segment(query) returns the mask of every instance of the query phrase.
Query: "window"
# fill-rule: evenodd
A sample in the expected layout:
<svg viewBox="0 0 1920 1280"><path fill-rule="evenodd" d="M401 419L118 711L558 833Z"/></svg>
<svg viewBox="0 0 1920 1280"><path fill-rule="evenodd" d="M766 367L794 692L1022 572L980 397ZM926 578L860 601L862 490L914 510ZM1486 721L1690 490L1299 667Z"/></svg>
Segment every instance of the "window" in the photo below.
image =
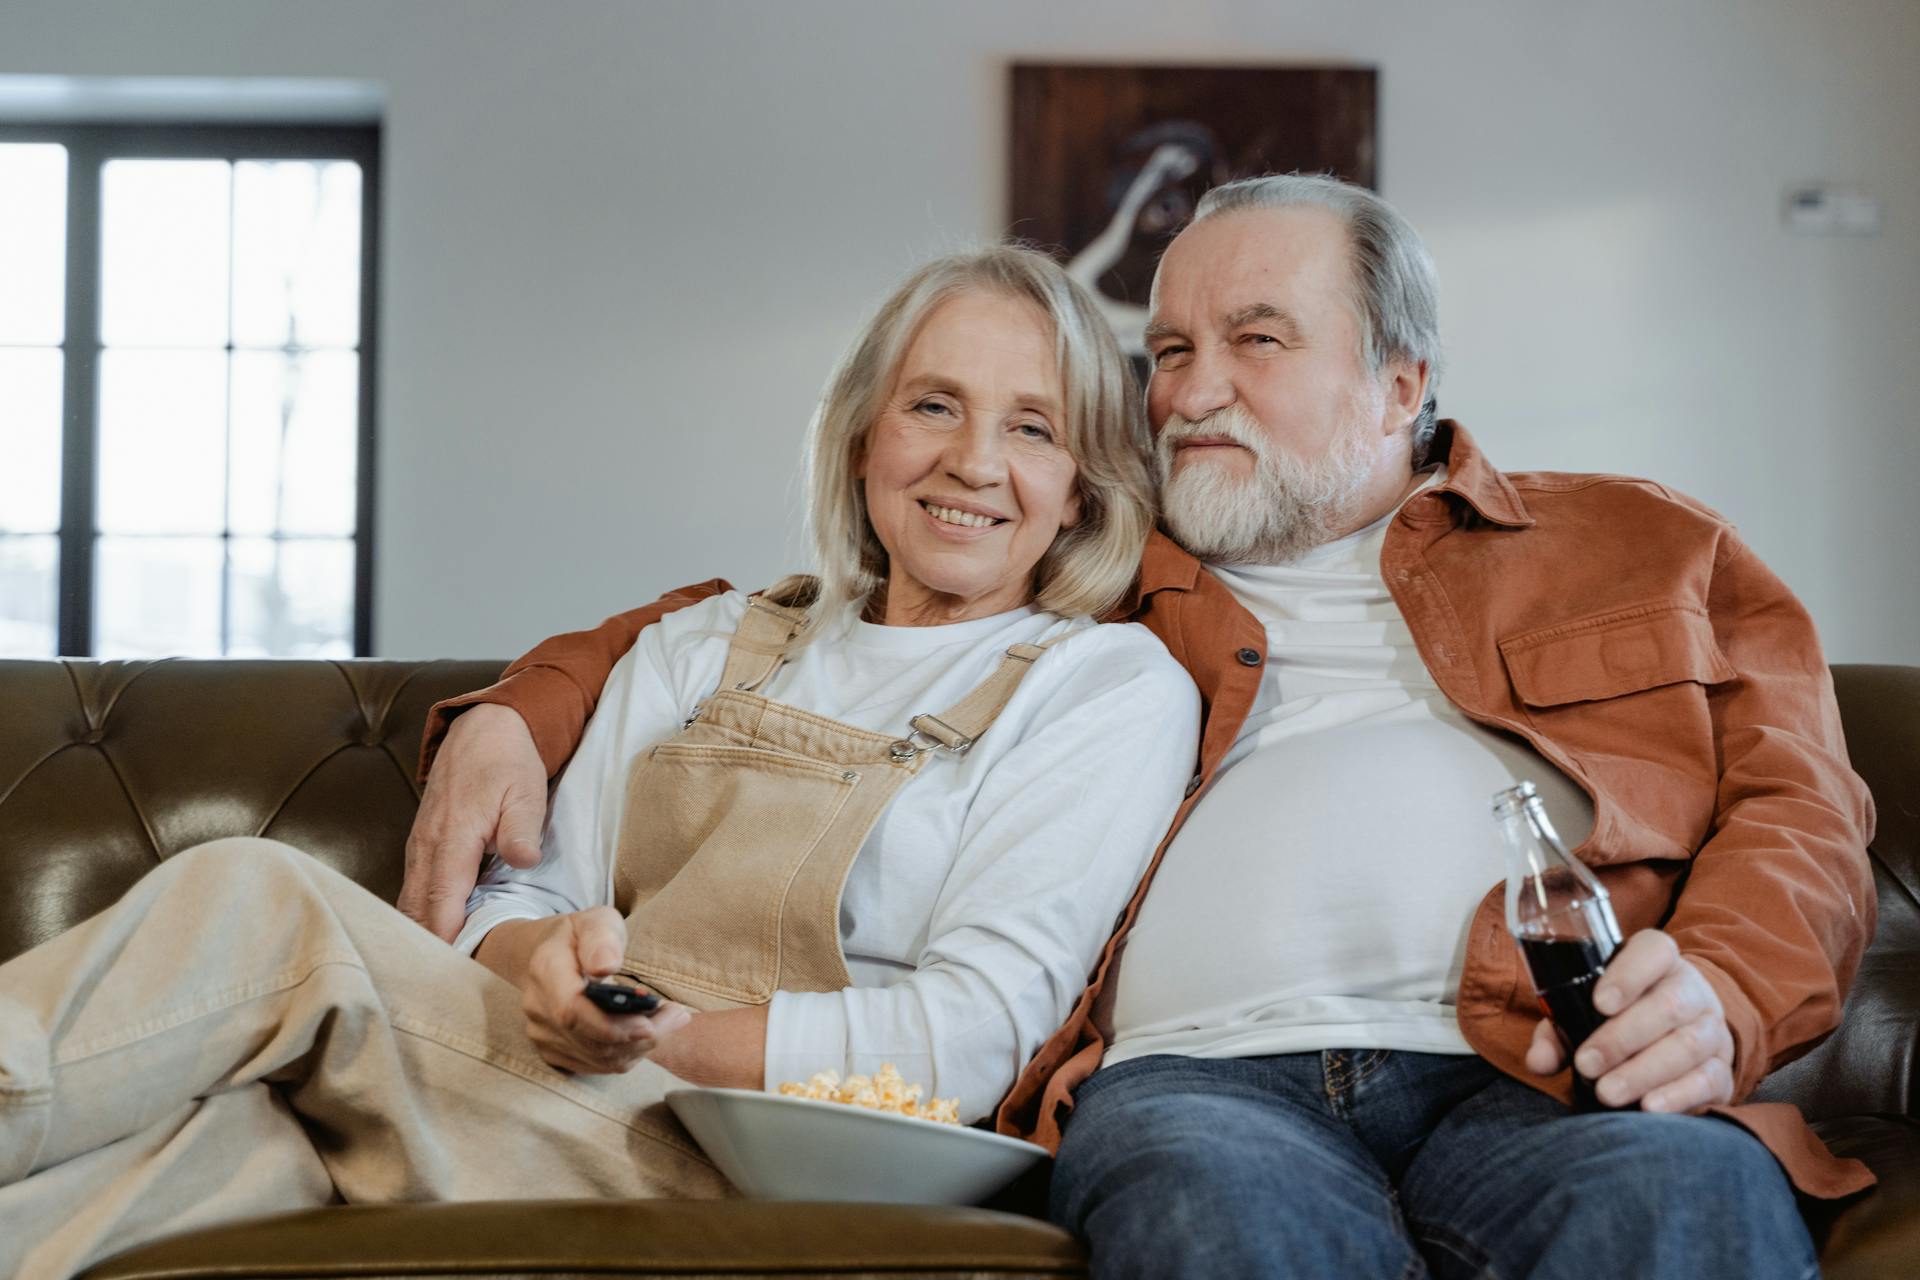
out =
<svg viewBox="0 0 1920 1280"><path fill-rule="evenodd" d="M374 250L378 141L377 129L150 125L0 126L0 656L345 656L370 652Z"/></svg>

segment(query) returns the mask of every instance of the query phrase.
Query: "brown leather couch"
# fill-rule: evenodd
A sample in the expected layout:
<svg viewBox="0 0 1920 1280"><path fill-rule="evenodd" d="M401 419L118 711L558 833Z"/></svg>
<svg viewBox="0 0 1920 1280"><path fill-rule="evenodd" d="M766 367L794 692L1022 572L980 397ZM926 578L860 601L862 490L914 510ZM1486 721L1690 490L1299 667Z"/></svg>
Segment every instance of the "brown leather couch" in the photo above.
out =
<svg viewBox="0 0 1920 1280"><path fill-rule="evenodd" d="M424 714L433 701L492 681L500 663L174 661L154 663L0 661L0 960L11 956L105 907L161 858L221 835L262 834L299 846L392 900L401 882L401 851L418 797L411 778ZM1040 1200L1030 1184L988 1210L745 1203L575 1202L332 1208L196 1232L137 1248L88 1272L99 1280L261 1276L1083 1276L1085 1256L1070 1237L1029 1215ZM1762 1096L1802 1104L1837 1151L1862 1157L1882 1176L1880 1187L1838 1207L1808 1209L1829 1277L1920 1276L1920 1063L1920 668L1843 666L1834 671L1854 762L1872 787L1881 815L1873 850L1882 919L1840 1028L1825 1044L1768 1079Z"/></svg>

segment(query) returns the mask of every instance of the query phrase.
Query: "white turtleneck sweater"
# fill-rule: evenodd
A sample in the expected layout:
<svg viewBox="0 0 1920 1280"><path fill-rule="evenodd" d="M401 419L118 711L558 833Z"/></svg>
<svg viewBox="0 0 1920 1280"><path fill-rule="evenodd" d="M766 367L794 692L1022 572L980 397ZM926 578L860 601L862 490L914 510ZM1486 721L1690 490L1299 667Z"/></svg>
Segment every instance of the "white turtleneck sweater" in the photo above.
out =
<svg viewBox="0 0 1920 1280"><path fill-rule="evenodd" d="M1571 847L1592 829L1592 806L1586 794L1521 740L1472 723L1450 703L1433 682L1381 577L1380 555L1392 513L1370 526L1283 565L1211 569L1268 629L1268 657L1258 697L1234 745L1167 854L1125 946L1109 1002L1102 1003L1110 1064L1149 1054L1240 1057L1335 1048L1384 1048L1450 1053L1470 1052L1454 1018L1454 1004L1469 922L1482 897L1504 879L1503 848L1488 805L1493 794L1526 777L1536 782L1557 829Z"/></svg>

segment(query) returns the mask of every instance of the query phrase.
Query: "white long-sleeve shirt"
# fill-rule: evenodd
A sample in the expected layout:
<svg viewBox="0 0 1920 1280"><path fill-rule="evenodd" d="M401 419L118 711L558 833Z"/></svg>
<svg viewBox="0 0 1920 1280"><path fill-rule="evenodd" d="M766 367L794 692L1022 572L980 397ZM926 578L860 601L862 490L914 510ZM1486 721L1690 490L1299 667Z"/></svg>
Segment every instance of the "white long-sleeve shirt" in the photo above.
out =
<svg viewBox="0 0 1920 1280"><path fill-rule="evenodd" d="M892 627L864 623L851 606L821 620L821 631L759 691L770 698L870 730L904 734L913 715L946 711L991 674L1010 645L1072 632L1037 661L995 723L962 758L936 754L898 793L865 841L844 885L839 931L853 987L832 993L777 992L770 1004L764 1065L767 1088L826 1069L868 1073L886 1061L939 1096L958 1096L963 1120L986 1115L1042 1041L1064 1021L1112 927L1179 803L1197 751L1199 701L1190 679L1152 634L1138 625L1096 625L1027 609L943 627ZM468 920L455 944L470 952L494 925L608 904L631 763L646 747L672 736L717 683L746 598L731 592L676 612L646 630L613 670L580 747L554 792L539 866L523 872L492 861L468 903Z"/></svg>

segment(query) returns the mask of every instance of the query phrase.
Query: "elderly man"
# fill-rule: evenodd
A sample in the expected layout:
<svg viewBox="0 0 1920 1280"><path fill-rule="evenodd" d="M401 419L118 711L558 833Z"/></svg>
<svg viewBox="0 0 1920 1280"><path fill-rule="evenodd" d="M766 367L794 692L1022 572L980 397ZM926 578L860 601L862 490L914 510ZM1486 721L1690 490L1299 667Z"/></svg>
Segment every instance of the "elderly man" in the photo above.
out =
<svg viewBox="0 0 1920 1280"><path fill-rule="evenodd" d="M1164 256L1152 301L1150 405L1171 540L1156 535L1123 613L1152 627L1196 677L1208 714L1189 799L1067 1025L1039 1053L1001 1110L1000 1128L1059 1145L1053 1215L1091 1241L1096 1275L1813 1275L1818 1270L1793 1195L1842 1196L1872 1181L1863 1166L1828 1156L1790 1107L1740 1105L1764 1075L1831 1030L1872 923L1869 798L1847 764L1826 670L1807 614L1722 517L1656 484L1616 476L1502 473L1433 405L1439 350L1432 266L1411 227L1373 194L1328 179L1276 176L1216 188ZM515 862L536 858L543 778L565 759L611 661L681 595L538 648L494 688L451 703L430 726L425 762L447 735L411 850L405 906L440 933L451 931L485 842ZM1523 778L1535 781L1558 828L1607 885L1627 938L1594 991L1605 1022L1568 1065L1505 933L1488 797ZM1594 1082L1606 1112L1573 1113L1569 1067Z"/></svg>

